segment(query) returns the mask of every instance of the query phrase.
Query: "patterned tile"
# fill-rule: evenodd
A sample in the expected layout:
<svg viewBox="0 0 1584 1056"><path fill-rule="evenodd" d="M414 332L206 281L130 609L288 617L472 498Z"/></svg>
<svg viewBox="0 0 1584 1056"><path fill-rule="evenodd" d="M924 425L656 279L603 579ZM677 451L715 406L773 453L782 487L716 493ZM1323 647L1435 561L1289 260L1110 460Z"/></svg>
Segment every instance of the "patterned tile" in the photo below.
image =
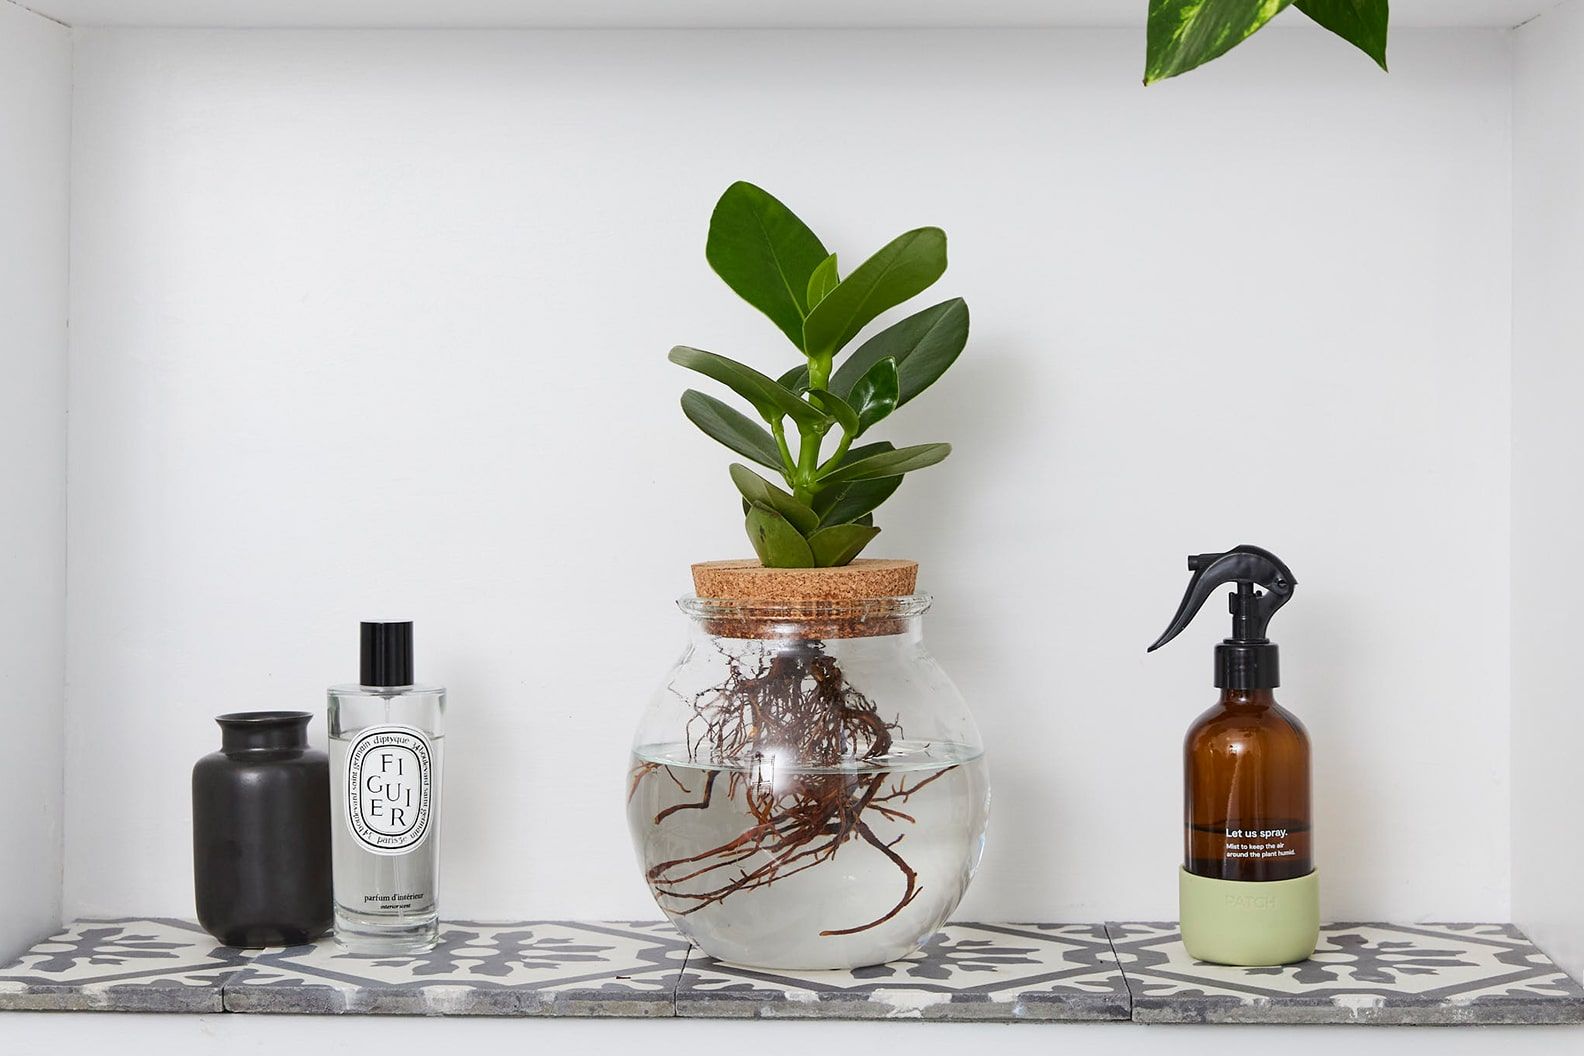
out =
<svg viewBox="0 0 1584 1056"><path fill-rule="evenodd" d="M1135 1022L1217 1022L1417 1024L1584 1023L1584 990L1511 925L1343 923L1323 926L1318 948L1311 960L1279 968L1230 968L1195 961L1186 954L1175 924L1129 923L1107 925L1131 994Z"/></svg>
<svg viewBox="0 0 1584 1056"><path fill-rule="evenodd" d="M677 993L677 1015L697 1017L832 1018L909 1018L959 1020L1126 1020L1129 1015L1128 994L1103 926L1088 924L991 924L961 923L947 925L911 957L876 967L847 971L777 972L734 967L696 953L690 958Z"/></svg>
<svg viewBox="0 0 1584 1056"><path fill-rule="evenodd" d="M426 954L370 957L345 953L327 939L311 945L264 951L226 981L225 1009L232 1012L349 1013L451 1015L673 1016L675 987L690 946L669 924L657 922L623 923L553 922L489 923L443 922L439 947Z"/></svg>
<svg viewBox="0 0 1584 1056"><path fill-rule="evenodd" d="M0 971L0 1010L99 1010L171 1012L222 1012L222 986L227 977L244 963L245 953L220 946L194 923L167 919L81 920L36 946Z"/></svg>
<svg viewBox="0 0 1584 1056"><path fill-rule="evenodd" d="M1339 924L1326 926L1313 959L1283 968L1237 969L1194 962L1186 956L1174 924L951 924L918 953L890 964L848 972L764 972L722 964L697 953L666 923L445 923L440 948L420 956L360 957L340 952L331 942L269 951L240 951L218 946L193 923L166 919L80 920L0 970L0 1009L145 1011L806 1018L900 1018L997 1021L1116 1020L1183 1022L1480 1024L1489 1023L1584 1023L1584 991L1509 924Z"/></svg>

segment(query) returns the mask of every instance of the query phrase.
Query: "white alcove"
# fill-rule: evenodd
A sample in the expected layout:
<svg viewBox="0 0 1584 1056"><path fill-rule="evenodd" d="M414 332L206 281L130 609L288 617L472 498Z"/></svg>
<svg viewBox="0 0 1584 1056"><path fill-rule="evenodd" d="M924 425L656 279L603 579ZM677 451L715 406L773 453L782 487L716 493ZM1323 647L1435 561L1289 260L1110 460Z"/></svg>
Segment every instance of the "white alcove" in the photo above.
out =
<svg viewBox="0 0 1584 1056"><path fill-rule="evenodd" d="M0 876L0 957L83 915L192 915L188 772L218 742L211 716L230 710L322 707L324 685L354 675L356 620L397 615L417 621L420 674L452 688L442 902L451 917L655 917L630 854L620 781L636 713L681 647L688 563L746 552L721 451L696 433L675 407L688 379L664 354L684 341L773 367L786 357L775 331L709 273L701 248L713 199L738 177L765 184L850 260L919 223L948 230L953 263L936 291L969 300L974 336L947 380L894 419L889 437L954 442L950 461L911 480L883 512L876 553L918 558L937 605L925 633L976 708L997 796L988 855L959 916L1003 921L1173 918L1183 729L1209 702L1213 613L1166 651L1145 657L1184 585L1183 555L1253 541L1283 554L1301 586L1272 629L1283 648L1284 700L1306 720L1315 744L1317 849L1328 919L1513 920L1577 977L1584 969L1576 811L1584 799L1584 716L1570 698L1581 582L1571 548L1584 516L1578 287L1584 268L1584 0L1395 3L1391 74L1293 16L1208 68L1147 90L1140 85L1145 1L854 3L33 0L0 4L0 324L5 327L4 693L0 767L8 861ZM186 1023L13 1016L0 1034L60 1028L152 1047L198 1044ZM543 1025L551 1044L631 1045L638 1025ZM753 1025L692 1025L656 1045L756 1044ZM1224 1035L1150 1030L1117 1046L1224 1045ZM366 1025L394 1044L447 1044L445 1033ZM302 1027L226 1023L214 1030L267 1041ZM919 1045L977 1044L973 1028L952 1027ZM805 1043L876 1027L820 1025ZM455 1025L485 1045L502 1025ZM1371 1044L1428 1046L1404 1032ZM1558 1034L1515 1032L1538 1050Z"/></svg>

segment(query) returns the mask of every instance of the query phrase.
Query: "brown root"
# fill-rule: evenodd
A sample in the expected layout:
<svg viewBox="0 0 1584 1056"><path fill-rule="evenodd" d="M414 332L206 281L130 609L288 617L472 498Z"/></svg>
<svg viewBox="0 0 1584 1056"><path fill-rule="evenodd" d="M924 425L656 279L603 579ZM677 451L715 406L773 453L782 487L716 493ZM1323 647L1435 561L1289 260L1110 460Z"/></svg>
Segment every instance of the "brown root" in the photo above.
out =
<svg viewBox="0 0 1584 1056"><path fill-rule="evenodd" d="M820 932L827 936L855 934L883 924L901 912L920 892L917 873L896 848L904 837L883 841L868 824L868 816L912 824L913 817L899 808L916 792L948 771L936 771L910 785L882 771L839 769L855 761L883 760L902 731L896 723L883 720L873 702L849 684L839 666L818 641L805 641L761 659L750 669L729 653L726 682L690 701L695 715L689 731L689 756L712 767L697 798L665 808L652 819L657 827L680 811L708 809L716 795L740 801L753 821L743 832L717 846L651 866L646 876L657 899L677 915L689 915L739 893L760 889L831 860L847 840L862 840L890 860L905 881L901 897L889 911L864 925ZM634 769L630 795L659 768L682 788L671 768L644 762ZM797 759L795 773L777 773L777 759Z"/></svg>

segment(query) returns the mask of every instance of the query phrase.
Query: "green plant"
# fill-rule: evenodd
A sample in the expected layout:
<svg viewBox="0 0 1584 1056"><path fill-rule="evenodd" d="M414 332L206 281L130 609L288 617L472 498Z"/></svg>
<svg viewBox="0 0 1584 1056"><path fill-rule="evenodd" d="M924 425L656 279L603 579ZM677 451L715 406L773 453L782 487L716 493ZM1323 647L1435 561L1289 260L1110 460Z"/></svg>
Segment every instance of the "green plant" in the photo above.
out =
<svg viewBox="0 0 1584 1056"><path fill-rule="evenodd" d="M1315 22L1358 47L1385 70L1389 11L1389 0L1149 0L1146 57L1144 81L1148 84L1178 75L1221 56L1254 33L1287 7L1296 7Z"/></svg>
<svg viewBox="0 0 1584 1056"><path fill-rule="evenodd" d="M967 339L969 320L966 303L958 297L922 310L874 334L836 366L836 357L872 320L930 287L947 268L945 233L928 226L899 235L842 279L836 258L792 211L760 187L739 181L726 190L713 210L706 247L706 260L733 291L768 317L797 348L804 362L776 378L714 353L684 346L671 349L670 360L722 383L745 399L769 429L718 399L692 389L682 394L682 412L702 431L736 453L778 475L785 489L740 463L730 466L730 476L741 495L747 533L763 565L770 567L825 567L849 564L878 533L872 512L896 490L906 473L938 463L950 453L950 444L932 443L897 448L885 441L856 444L870 429L936 381L959 355ZM787 435L787 419L797 431L795 450ZM837 437L830 455L823 453L831 435Z"/></svg>

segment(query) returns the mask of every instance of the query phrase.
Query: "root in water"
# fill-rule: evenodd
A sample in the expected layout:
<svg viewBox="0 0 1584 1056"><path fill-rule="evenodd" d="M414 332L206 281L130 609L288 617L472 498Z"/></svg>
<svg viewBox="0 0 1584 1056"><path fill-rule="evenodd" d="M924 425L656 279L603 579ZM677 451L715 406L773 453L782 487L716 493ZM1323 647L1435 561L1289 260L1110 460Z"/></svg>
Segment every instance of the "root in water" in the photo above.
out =
<svg viewBox="0 0 1584 1056"><path fill-rule="evenodd" d="M821 936L851 935L882 925L900 913L920 892L917 873L898 850L901 834L886 842L868 823L874 818L911 823L915 820L901 808L913 794L954 768L935 771L908 784L906 777L879 771L838 770L844 764L885 759L901 729L881 717L873 703L847 682L839 666L818 641L806 641L777 652L750 667L728 653L728 676L722 685L693 697L688 749L690 758L713 765L695 798L663 809L652 820L656 827L680 812L709 809L716 796L742 801L752 822L743 832L712 848L651 866L646 876L655 896L679 915L689 915L739 893L763 888L831 860L845 842L859 839L887 858L904 880L902 895L889 910L864 925L820 931ZM633 769L629 799L645 780L679 780L668 766L645 761ZM796 774L776 773L777 759L795 760Z"/></svg>

